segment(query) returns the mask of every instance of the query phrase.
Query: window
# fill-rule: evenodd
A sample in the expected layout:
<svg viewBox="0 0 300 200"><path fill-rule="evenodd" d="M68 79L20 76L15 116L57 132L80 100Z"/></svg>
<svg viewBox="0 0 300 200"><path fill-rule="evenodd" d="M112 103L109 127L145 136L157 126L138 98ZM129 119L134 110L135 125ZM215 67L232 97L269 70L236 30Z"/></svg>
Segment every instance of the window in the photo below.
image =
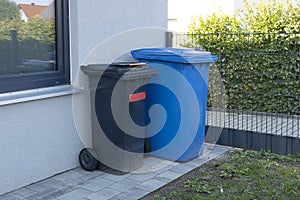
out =
<svg viewBox="0 0 300 200"><path fill-rule="evenodd" d="M0 93L4 93L60 85L69 84L70 77L69 54L69 41L68 18L68 0L34 0L30 1L24 0L1 0L0 3ZM34 2L29 4L23 2Z"/></svg>

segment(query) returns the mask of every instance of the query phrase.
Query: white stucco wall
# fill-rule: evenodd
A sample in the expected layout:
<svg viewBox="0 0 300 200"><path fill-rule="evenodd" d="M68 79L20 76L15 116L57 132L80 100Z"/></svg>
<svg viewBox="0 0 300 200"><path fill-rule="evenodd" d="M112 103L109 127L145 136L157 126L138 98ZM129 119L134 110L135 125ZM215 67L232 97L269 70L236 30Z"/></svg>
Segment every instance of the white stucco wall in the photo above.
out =
<svg viewBox="0 0 300 200"><path fill-rule="evenodd" d="M1 177L0 188L0 194L4 193L23 186L43 179L60 172L73 168L78 165L76 160L79 150L82 146L80 140L76 136L76 132L72 118L71 105L71 97L56 98L6 106L0 106L0 145L1 149L0 154L0 173Z"/></svg>
<svg viewBox="0 0 300 200"><path fill-rule="evenodd" d="M78 166L78 154L83 146L80 137L84 137L82 133L89 133L90 129L88 108L89 102L87 88L87 77L79 72L79 66L84 63L95 62L101 63L112 60L133 48L156 46L165 46L165 33L167 25L167 0L70 0L71 62L71 70L72 84L85 88L83 93L72 96L67 96L10 105L0 107L0 190L0 194L8 192ZM84 123L78 122L78 116L84 119ZM75 112L75 121L73 116Z"/></svg>

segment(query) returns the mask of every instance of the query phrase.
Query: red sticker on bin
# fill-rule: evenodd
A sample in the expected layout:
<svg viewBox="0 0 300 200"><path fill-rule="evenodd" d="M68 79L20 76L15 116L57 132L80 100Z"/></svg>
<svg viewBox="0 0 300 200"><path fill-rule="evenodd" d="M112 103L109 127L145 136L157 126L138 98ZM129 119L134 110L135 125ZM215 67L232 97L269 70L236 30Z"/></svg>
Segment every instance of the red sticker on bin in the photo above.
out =
<svg viewBox="0 0 300 200"><path fill-rule="evenodd" d="M146 99L146 92L142 92L138 93L132 94L129 96L129 102L133 102L140 101Z"/></svg>

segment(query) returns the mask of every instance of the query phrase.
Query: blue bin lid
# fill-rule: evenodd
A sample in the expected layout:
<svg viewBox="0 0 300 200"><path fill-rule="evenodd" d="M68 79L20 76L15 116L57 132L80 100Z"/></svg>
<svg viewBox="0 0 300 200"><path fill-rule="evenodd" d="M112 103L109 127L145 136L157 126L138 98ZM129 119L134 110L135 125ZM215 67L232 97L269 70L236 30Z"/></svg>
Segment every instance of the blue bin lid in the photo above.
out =
<svg viewBox="0 0 300 200"><path fill-rule="evenodd" d="M191 48L143 48L141 49L132 50L131 52L132 56L135 60L153 60L164 61L182 63L209 63L216 62L217 60L217 56L213 56L210 52L201 51L197 51Z"/></svg>

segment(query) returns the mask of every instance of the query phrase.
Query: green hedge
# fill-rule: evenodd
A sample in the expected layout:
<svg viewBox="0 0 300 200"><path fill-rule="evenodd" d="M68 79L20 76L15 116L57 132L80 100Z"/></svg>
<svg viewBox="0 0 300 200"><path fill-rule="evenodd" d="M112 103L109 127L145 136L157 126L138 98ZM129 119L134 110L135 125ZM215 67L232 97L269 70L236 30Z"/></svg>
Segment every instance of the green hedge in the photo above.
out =
<svg viewBox="0 0 300 200"><path fill-rule="evenodd" d="M199 47L212 52L220 57L217 66L222 65L221 75L223 80L224 92L226 100L222 106L229 109L286 114L300 115L300 29L300 4L290 1L280 3L270 0L266 4L250 5L246 3L246 10L240 11L233 17L215 14L205 19L200 18L194 19L190 26L189 32L190 42L185 44L185 46ZM210 90L208 106L212 106L220 97L219 91L214 89L216 82L210 82Z"/></svg>
<svg viewBox="0 0 300 200"><path fill-rule="evenodd" d="M18 67L20 64L21 66L24 61L29 60L50 60L48 54L49 52L53 52L54 48L51 43L49 43L37 40L25 40L17 41L17 46L15 49L13 46L13 42L9 40L0 40L0 75L12 74L19 73L20 69Z"/></svg>
<svg viewBox="0 0 300 200"><path fill-rule="evenodd" d="M286 114L300 114L299 101L300 91L299 93L300 75L300 55L296 48L300 49L297 43L300 39L300 34L236 34L225 35L221 33L220 34L190 35L195 43L202 46L205 49L218 55L220 59L216 64L218 69L221 64L221 73L223 81L225 93L228 97L225 102L224 106L229 109L242 110L246 110ZM214 99L219 100L219 93L210 93L209 106L212 106ZM232 48L226 47L226 40L222 45L223 39L230 36ZM279 45L276 41L278 37L285 37L286 44ZM216 87L212 84L220 84L212 81L209 88ZM262 48L254 49L251 45Z"/></svg>
<svg viewBox="0 0 300 200"><path fill-rule="evenodd" d="M0 20L0 75L20 73L20 68L16 66L23 64L22 63L27 60L49 60L48 52L54 53L55 47L55 20L46 20L37 16L27 22L17 19L7 20L9 19ZM14 31L15 36L12 35Z"/></svg>

